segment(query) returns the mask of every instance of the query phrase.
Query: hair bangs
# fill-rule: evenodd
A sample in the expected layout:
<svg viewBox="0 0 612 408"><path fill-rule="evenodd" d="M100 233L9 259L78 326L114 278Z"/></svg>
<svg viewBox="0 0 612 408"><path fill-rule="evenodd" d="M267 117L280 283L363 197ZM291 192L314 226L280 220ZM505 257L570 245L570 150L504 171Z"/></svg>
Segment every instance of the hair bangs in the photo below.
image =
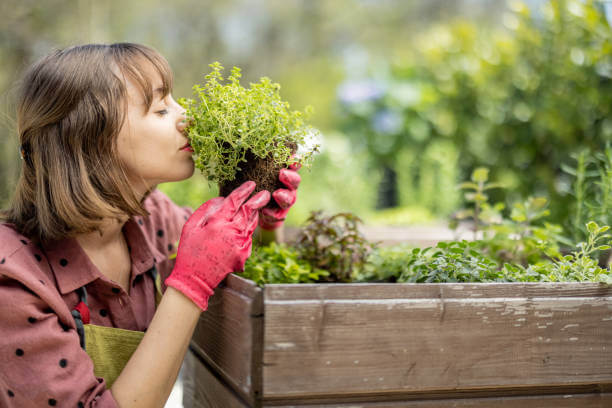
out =
<svg viewBox="0 0 612 408"><path fill-rule="evenodd" d="M145 112L149 110L155 97L155 91L153 82L157 73L161 79L161 98L164 98L171 93L173 85L173 74L167 61L158 53L154 50L146 46L126 43L110 45L114 52L114 61L123 75L138 87L144 99L144 108Z"/></svg>

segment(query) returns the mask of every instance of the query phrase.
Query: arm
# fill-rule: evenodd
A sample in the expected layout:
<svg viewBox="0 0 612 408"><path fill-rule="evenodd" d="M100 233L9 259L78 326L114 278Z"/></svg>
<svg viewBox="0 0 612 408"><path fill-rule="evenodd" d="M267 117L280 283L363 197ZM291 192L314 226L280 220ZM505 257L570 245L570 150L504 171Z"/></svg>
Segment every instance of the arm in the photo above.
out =
<svg viewBox="0 0 612 408"><path fill-rule="evenodd" d="M266 204L270 196L267 192L259 193L243 204L255 187L251 182L226 198L209 200L192 215L183 228L174 270L166 281L168 288L141 343L110 390L104 381L95 377L93 362L81 347L70 311L53 285L49 284L50 275L40 267L30 252L12 250L0 233L0 340L0 407L37 407L48 406L91 407L148 407L163 406L174 382L187 347L201 311L206 309L208 298L221 280L229 273L242 268L251 248L251 235L258 221L257 211ZM24 245L17 238L14 247L20 248Z"/></svg>
<svg viewBox="0 0 612 408"><path fill-rule="evenodd" d="M246 182L225 198L218 197L208 201L195 211L183 228L174 269L165 282L168 288L141 343L114 384L111 390L120 407L163 407L174 383L201 311L207 309L209 297L213 294L213 290L229 273L242 270L245 262L251 252L252 235L258 223L258 211L270 200L270 194L265 190L246 200L256 187L254 182Z"/></svg>
<svg viewBox="0 0 612 408"><path fill-rule="evenodd" d="M163 407L173 387L192 335L202 310L192 301L180 292L170 286L166 291L151 323L141 343L113 385L111 391L120 407Z"/></svg>
<svg viewBox="0 0 612 408"><path fill-rule="evenodd" d="M163 407L175 381L190 339L201 311L191 300L172 288L168 288L141 343L110 390L95 378L92 363L79 344L79 338L74 329L69 329L60 323L57 316L41 298L27 290L15 280L0 277L0 381L3 391L0 397L0 407L28 407L57 406L110 408L121 407Z"/></svg>

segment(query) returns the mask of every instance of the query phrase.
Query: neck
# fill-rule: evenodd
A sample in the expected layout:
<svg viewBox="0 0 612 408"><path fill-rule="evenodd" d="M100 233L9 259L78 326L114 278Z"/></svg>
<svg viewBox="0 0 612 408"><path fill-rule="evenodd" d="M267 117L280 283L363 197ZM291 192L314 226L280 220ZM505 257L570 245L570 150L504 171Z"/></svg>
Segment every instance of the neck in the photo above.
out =
<svg viewBox="0 0 612 408"><path fill-rule="evenodd" d="M127 216L121 220L106 220L100 231L78 235L76 239L79 244L90 260L95 265L102 275L122 286L129 294L129 282L130 278L131 264L128 245L122 232L122 228L127 220Z"/></svg>
<svg viewBox="0 0 612 408"><path fill-rule="evenodd" d="M131 180L131 185L134 192L137 198L141 201L145 195L157 187L158 183L150 184L152 183L148 183L143 179L138 180Z"/></svg>
<svg viewBox="0 0 612 408"><path fill-rule="evenodd" d="M80 234L76 238L80 245L85 249L99 249L107 247L123 240L122 228L127 220L127 218L121 220L111 219L105 220L105 221L100 231L96 231L88 233Z"/></svg>

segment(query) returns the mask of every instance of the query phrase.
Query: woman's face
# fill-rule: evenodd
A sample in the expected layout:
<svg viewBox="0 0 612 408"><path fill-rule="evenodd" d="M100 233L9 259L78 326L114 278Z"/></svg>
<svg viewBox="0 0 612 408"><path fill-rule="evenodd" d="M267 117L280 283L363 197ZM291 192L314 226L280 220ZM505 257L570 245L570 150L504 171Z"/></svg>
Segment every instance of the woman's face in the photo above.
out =
<svg viewBox="0 0 612 408"><path fill-rule="evenodd" d="M160 183L183 180L190 177L194 171L194 163L192 157L192 150L184 133L186 127L184 110L169 94L163 98L161 93L162 81L160 75L154 74L153 81L154 98L150 110L146 111L145 100L139 88L127 80L127 88L128 98L126 119L118 135L118 149L120 158L127 171L128 177L137 192L143 195L147 191Z"/></svg>

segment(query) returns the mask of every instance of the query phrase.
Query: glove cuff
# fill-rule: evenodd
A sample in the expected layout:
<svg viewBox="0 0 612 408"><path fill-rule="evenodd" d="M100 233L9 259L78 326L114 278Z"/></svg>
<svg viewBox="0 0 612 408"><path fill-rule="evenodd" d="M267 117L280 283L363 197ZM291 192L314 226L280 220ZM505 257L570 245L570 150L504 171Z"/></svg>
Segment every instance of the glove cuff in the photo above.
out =
<svg viewBox="0 0 612 408"><path fill-rule="evenodd" d="M268 222L262 221L260 218L259 225L260 227L265 230L272 231L278 228L283 225L284 221L284 220L272 222Z"/></svg>
<svg viewBox="0 0 612 408"><path fill-rule="evenodd" d="M172 287L182 293L190 299L203 311L207 310L208 306L208 299L214 292L205 282L200 280L196 275L189 276L189 279L182 279L176 276L177 274L173 272L165 281L166 286Z"/></svg>

